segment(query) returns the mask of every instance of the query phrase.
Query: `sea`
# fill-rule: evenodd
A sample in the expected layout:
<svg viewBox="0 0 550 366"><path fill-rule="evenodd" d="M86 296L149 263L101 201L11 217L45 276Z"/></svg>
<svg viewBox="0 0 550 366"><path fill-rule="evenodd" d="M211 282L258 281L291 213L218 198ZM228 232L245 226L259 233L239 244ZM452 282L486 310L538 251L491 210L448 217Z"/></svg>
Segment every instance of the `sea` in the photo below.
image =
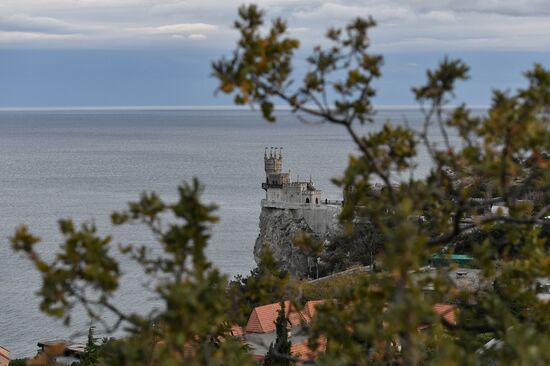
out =
<svg viewBox="0 0 550 366"><path fill-rule="evenodd" d="M113 109L0 110L0 344L11 351L12 358L34 356L38 342L59 339L82 341L90 323L82 309L76 307L70 327L41 313L36 292L41 285L40 276L29 260L11 250L9 238L18 226L23 224L42 239L37 248L45 260L52 260L62 241L56 221L63 218L72 218L78 224L86 222L94 223L101 235L113 234L113 252L117 243L159 246L147 229L137 224L114 228L110 223L110 213L127 207L127 202L137 200L143 191L156 191L167 203L177 200L177 185L197 177L205 186L203 201L217 203L220 222L213 227L207 255L214 265L229 276L246 275L254 268L253 248L259 229L260 202L266 193L260 188L264 177L263 159L265 148L283 147L283 170L290 170L292 179L312 180L325 199L341 199L341 190L330 181L342 175L350 154L356 153L355 147L345 130L340 126L299 119L289 111L278 111L276 124L264 121L258 111L245 109L205 109L128 108ZM140 268L125 258L120 258L123 273L121 289L115 301L124 310L144 313L160 305L149 290L145 275ZM420 126L422 115L417 109L390 108L377 111L375 122L361 128L364 133L377 128L387 120ZM420 169L426 170L427 164L420 162ZM105 313L106 322L113 319ZM434 131L434 139L441 139Z"/></svg>

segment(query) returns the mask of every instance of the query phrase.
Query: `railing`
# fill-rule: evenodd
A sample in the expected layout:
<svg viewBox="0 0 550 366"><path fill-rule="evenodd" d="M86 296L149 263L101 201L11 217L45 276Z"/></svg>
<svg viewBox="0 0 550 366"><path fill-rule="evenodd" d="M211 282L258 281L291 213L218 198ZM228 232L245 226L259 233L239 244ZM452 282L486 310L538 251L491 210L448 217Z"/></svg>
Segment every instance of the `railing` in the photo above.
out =
<svg viewBox="0 0 550 366"><path fill-rule="evenodd" d="M266 207L286 209L293 209L321 207L336 206L342 206L344 202L335 200L326 200L320 201L317 205L315 202L311 203L286 202L282 201L277 201L262 199L261 203L262 207Z"/></svg>
<svg viewBox="0 0 550 366"><path fill-rule="evenodd" d="M343 206L344 201L342 200L332 200L324 199L326 200L321 200L320 204L337 205Z"/></svg>

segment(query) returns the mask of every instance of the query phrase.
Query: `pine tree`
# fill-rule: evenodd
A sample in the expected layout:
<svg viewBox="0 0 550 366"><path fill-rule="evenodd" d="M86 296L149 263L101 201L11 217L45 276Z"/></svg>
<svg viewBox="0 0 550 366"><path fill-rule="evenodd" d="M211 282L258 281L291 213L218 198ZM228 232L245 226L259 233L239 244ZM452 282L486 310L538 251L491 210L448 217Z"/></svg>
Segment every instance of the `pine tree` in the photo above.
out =
<svg viewBox="0 0 550 366"><path fill-rule="evenodd" d="M84 353L82 353L81 358L80 366L95 366L99 365L99 357L100 345L97 344L97 338L94 337L94 331L95 327L90 326L88 334L88 338L86 346Z"/></svg>
<svg viewBox="0 0 550 366"><path fill-rule="evenodd" d="M265 357L263 366L286 366L291 365L291 342L288 338L288 320L285 313L285 305L282 301L276 322L276 339L275 344L271 343L268 352Z"/></svg>

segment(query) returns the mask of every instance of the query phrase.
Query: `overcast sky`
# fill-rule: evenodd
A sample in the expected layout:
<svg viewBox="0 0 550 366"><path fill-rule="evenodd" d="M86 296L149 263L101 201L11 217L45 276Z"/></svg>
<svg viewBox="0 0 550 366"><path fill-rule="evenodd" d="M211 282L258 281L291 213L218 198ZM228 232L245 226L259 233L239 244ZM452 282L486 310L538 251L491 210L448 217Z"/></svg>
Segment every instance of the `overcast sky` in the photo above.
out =
<svg viewBox="0 0 550 366"><path fill-rule="evenodd" d="M236 35L231 26L241 1L224 0L0 0L0 83L5 86L0 91L0 107L19 106L166 105L200 105L227 104L229 99L213 97L214 81L209 78L211 60L231 51ZM323 31L330 26L341 26L354 17L372 15L379 24L372 33L373 51L385 54L384 78L379 83L378 104L412 104L410 87L422 80L425 68L433 66L446 54L463 58L472 65L472 82L459 90L459 97L473 104L488 104L491 87L514 88L522 85L520 71L529 68L535 61L550 66L550 0L463 0L459 1L441 0L258 0L257 4L267 11L268 17L281 16L288 19L291 35L302 39L301 59L312 46L322 41Z"/></svg>

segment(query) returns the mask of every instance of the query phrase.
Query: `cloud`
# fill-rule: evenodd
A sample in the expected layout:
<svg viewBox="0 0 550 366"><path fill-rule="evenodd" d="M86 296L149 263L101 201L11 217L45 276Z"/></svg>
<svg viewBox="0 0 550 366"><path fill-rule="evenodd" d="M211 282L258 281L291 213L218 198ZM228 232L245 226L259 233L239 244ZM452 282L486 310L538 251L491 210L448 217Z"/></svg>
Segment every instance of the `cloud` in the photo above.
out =
<svg viewBox="0 0 550 366"><path fill-rule="evenodd" d="M60 34L53 34L33 32L24 32L12 31L8 32L0 31L0 44L11 43L15 42L28 41L64 41L71 40L76 37L72 35Z"/></svg>
<svg viewBox="0 0 550 366"><path fill-rule="evenodd" d="M207 36L203 34L195 33L194 33L187 36L180 34L174 34L170 37L172 38L175 39L180 39L180 40L184 39L195 40L202 40L207 39Z"/></svg>
<svg viewBox="0 0 550 366"><path fill-rule="evenodd" d="M460 1L446 0L433 1L421 0L419 2L420 6L435 9L447 9L452 11L468 13L493 14L516 17L531 16L550 16L550 3L546 0L486 0L482 1L476 0L464 0Z"/></svg>
<svg viewBox="0 0 550 366"><path fill-rule="evenodd" d="M372 15L379 25L371 33L375 47L386 52L409 50L489 49L498 50L537 50L548 49L550 29L550 0L437 0L256 0L257 4L267 12L268 18L279 16L288 20L290 34L301 39L305 48L322 41L326 29L331 26L343 26L352 18ZM0 31L4 40L18 40L21 47L35 45L37 39L48 39L62 47L94 47L100 44L104 47L117 47L124 45L152 46L189 39L208 41L201 44L226 50L229 40L235 40L236 32L230 29L242 0L50 0L2 0L0 7Z"/></svg>
<svg viewBox="0 0 550 366"><path fill-rule="evenodd" d="M35 17L24 14L14 14L6 16L0 16L0 29L4 31L19 32L38 32L59 33L61 34L74 32L77 28L69 23L61 21L57 19L49 17Z"/></svg>
<svg viewBox="0 0 550 366"><path fill-rule="evenodd" d="M208 38L205 33L211 33L217 31L219 27L211 24L201 23L182 23L178 24L172 24L153 27L147 27L129 28L124 30L130 38L134 38L138 37L147 39L153 37L157 39L163 39L167 41L172 40L183 40L187 39L192 40L204 40Z"/></svg>
<svg viewBox="0 0 550 366"><path fill-rule="evenodd" d="M347 21L354 18L372 16L376 18L378 22L401 20L408 17L411 13L409 8L391 3L391 1L386 2L376 3L360 5L327 2L316 6L307 8L305 7L298 8L292 13L292 17L300 21L317 22L322 21L324 24L337 22Z"/></svg>
<svg viewBox="0 0 550 366"><path fill-rule="evenodd" d="M198 34L197 33L189 35L188 39L198 40L202 40L207 38L206 35L202 34Z"/></svg>
<svg viewBox="0 0 550 366"><path fill-rule="evenodd" d="M198 32L207 32L214 31L218 29L218 27L214 25L202 23L184 23L180 24L175 24L165 25L154 27L132 28L128 29L128 31L138 33L136 34L157 35L172 35L181 34L183 35Z"/></svg>

